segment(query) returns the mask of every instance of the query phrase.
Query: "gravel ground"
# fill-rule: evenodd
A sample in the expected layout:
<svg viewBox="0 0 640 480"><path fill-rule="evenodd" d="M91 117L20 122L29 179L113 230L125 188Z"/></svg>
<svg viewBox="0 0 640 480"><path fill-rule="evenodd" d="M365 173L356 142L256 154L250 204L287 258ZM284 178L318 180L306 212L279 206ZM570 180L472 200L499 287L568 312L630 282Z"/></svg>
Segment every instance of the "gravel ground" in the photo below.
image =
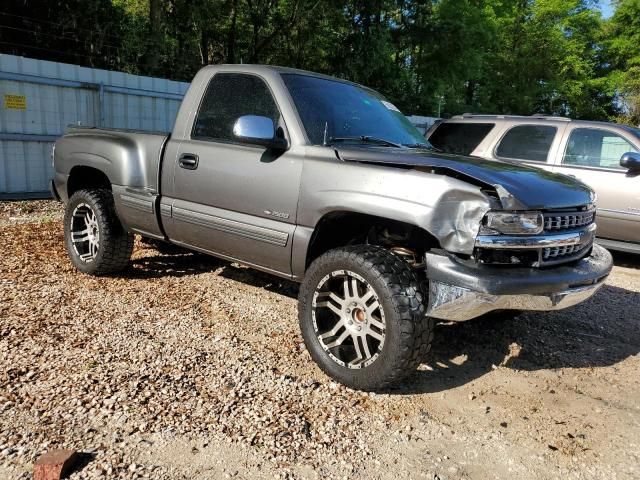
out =
<svg viewBox="0 0 640 480"><path fill-rule="evenodd" d="M77 273L67 259L62 240L60 204L42 201L0 203L0 479L29 478L34 459L48 449L63 447L82 451L85 465L70 478L144 478L165 479L271 478L438 479L473 478L640 478L640 328L640 258L616 255L616 267L606 286L592 300L576 308L551 314L523 314L512 320L483 320L437 326L434 359L397 389L377 394L356 393L331 381L309 360L297 328L295 284L195 253L163 254L137 241L131 268L118 276L94 278Z"/></svg>

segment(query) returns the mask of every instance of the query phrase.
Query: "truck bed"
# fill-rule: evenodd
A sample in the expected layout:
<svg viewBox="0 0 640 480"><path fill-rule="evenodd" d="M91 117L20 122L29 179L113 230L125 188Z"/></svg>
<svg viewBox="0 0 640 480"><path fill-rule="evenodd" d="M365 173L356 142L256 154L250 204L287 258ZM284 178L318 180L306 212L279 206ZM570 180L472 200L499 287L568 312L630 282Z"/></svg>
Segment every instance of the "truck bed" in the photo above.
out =
<svg viewBox="0 0 640 480"><path fill-rule="evenodd" d="M164 145L169 137L168 133L152 133L133 130L70 126L65 136L55 144L56 172L54 183L61 198L66 201L68 193L64 187L72 170L79 169L89 175L95 170L104 173L110 183L119 217L124 225L132 231L148 236L159 238L163 237L156 213L158 200L160 193L160 167Z"/></svg>

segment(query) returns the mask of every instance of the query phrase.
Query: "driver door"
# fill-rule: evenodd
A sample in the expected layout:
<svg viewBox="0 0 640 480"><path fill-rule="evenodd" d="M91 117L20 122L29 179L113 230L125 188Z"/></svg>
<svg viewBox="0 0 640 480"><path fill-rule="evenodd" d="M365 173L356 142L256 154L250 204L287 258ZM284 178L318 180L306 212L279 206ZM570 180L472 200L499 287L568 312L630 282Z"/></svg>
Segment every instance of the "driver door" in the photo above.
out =
<svg viewBox="0 0 640 480"><path fill-rule="evenodd" d="M275 152L261 146L244 144L234 135L233 128L238 118L247 115L256 115L270 118L276 127L286 131L278 106L266 82L258 75L222 72L214 75L205 92L190 137L171 149L175 159L171 208L171 221L166 223L167 234L173 241L231 259L236 259L281 274L291 274L291 244L295 225L302 159L290 152Z"/></svg>

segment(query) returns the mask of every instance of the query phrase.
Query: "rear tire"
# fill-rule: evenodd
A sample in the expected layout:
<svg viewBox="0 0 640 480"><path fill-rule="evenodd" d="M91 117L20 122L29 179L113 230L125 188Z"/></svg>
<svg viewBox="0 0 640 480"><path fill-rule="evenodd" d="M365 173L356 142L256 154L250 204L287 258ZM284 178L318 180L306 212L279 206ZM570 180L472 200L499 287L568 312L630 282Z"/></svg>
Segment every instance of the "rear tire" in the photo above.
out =
<svg viewBox="0 0 640 480"><path fill-rule="evenodd" d="M77 191L72 195L66 206L64 220L64 233L66 249L73 265L79 270L84 273L97 276L120 271L127 266L133 250L134 237L124 229L117 216L114 203L112 192L106 189L87 189Z"/></svg>
<svg viewBox="0 0 640 480"><path fill-rule="evenodd" d="M433 339L434 320L425 316L424 298L416 275L404 261L388 250L378 246L358 245L331 250L315 260L309 268L300 289L299 302L299 319L301 331L307 348L312 358L326 374L348 387L366 391L383 389L393 385L416 370L422 359L426 357Z"/></svg>

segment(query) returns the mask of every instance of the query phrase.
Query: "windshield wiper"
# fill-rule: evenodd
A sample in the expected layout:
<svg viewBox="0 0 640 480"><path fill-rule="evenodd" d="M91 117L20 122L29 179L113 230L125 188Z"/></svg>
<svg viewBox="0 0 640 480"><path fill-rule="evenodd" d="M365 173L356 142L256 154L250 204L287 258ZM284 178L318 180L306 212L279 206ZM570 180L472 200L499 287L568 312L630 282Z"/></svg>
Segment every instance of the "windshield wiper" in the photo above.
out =
<svg viewBox="0 0 640 480"><path fill-rule="evenodd" d="M442 152L443 151L439 149L428 143L416 143L412 144L404 144L402 145L408 148L413 148L418 149L416 148L426 149L438 152Z"/></svg>
<svg viewBox="0 0 640 480"><path fill-rule="evenodd" d="M360 136L329 137L329 145L333 142L343 142L356 141L366 143L373 143L390 147L401 148L404 147L400 144L393 142L381 138L365 135Z"/></svg>

